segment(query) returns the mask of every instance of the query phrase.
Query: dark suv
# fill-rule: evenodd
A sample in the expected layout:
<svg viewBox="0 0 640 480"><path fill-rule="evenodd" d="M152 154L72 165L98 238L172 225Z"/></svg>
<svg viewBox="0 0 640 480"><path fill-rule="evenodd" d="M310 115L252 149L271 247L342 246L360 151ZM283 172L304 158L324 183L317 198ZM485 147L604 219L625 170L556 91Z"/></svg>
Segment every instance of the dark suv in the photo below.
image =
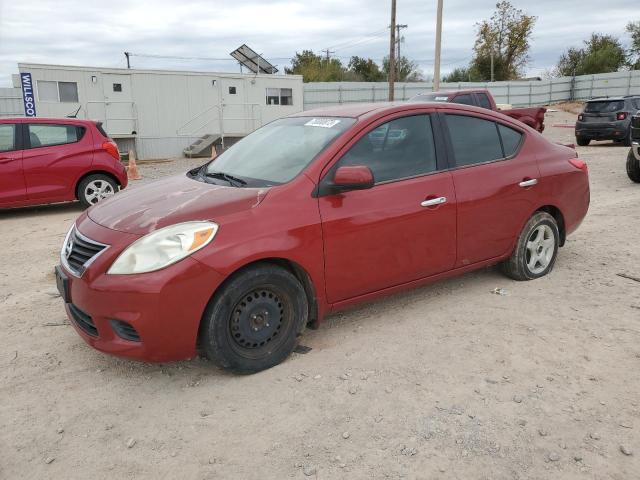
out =
<svg viewBox="0 0 640 480"><path fill-rule="evenodd" d="M640 96L624 96L626 97L597 98L586 102L583 112L579 114L575 129L576 141L579 146L587 146L591 140L611 140L622 142L627 146L631 146L631 117L640 111Z"/></svg>
<svg viewBox="0 0 640 480"><path fill-rule="evenodd" d="M636 183L640 183L640 114L639 114L632 117L631 122L631 131L632 147L628 155L626 167L629 178Z"/></svg>

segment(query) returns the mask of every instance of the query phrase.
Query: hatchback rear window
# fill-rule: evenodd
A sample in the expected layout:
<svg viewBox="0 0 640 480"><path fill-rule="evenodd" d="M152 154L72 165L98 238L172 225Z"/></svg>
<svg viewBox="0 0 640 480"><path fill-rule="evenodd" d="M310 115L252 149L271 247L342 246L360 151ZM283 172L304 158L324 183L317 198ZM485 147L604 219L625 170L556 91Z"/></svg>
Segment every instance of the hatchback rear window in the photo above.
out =
<svg viewBox="0 0 640 480"><path fill-rule="evenodd" d="M624 109L624 101L620 100L613 101L597 101L587 102L585 106L585 113L611 113L620 111Z"/></svg>

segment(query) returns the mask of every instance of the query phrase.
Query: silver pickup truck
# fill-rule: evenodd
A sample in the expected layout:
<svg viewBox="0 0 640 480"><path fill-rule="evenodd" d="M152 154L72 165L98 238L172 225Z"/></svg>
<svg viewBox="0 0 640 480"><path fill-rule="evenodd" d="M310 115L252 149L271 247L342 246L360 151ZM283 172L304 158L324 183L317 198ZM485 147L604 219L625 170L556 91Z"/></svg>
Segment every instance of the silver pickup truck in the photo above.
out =
<svg viewBox="0 0 640 480"><path fill-rule="evenodd" d="M628 155L626 167L628 176L633 182L640 183L640 115L632 116L631 123L631 149Z"/></svg>

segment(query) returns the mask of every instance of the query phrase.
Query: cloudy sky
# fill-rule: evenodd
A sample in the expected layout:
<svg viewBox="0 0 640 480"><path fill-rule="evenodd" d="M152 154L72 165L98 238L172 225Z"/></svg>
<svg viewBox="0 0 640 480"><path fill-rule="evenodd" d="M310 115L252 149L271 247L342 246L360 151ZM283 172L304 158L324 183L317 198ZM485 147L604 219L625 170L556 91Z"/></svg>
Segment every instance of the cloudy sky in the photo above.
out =
<svg viewBox="0 0 640 480"><path fill-rule="evenodd" d="M318 52L328 47L346 62L351 55L369 56L379 62L388 51L387 27L389 23L390 0L261 0L154 1L20 0L0 0L0 86L9 86L11 73L17 73L17 62L83 65L106 67L126 67L124 51L142 54L190 57L186 59L165 59L141 56L132 57L133 68L157 68L220 71L239 71L237 63L227 60L231 51L244 42L262 53L282 70L297 50L309 49ZM578 46L593 31L618 35L626 45L630 42L623 29L629 20L640 20L640 0L512 0L512 4L539 18L533 34L529 74L538 75L554 65L561 51L571 46ZM443 72L466 65L471 57L476 23L490 16L496 0L444 0L443 53ZM426 75L432 74L436 0L398 0L398 23L409 24L404 31L403 54L417 61Z"/></svg>

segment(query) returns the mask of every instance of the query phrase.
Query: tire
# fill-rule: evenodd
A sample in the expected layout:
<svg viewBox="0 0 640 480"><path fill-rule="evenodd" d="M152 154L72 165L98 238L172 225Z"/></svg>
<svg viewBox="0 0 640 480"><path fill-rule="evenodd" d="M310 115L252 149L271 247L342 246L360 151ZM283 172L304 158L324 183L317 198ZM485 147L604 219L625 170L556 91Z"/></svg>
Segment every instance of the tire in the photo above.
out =
<svg viewBox="0 0 640 480"><path fill-rule="evenodd" d="M636 159L632 150L630 150L627 158L626 167L628 177L635 183L640 183L640 160Z"/></svg>
<svg viewBox="0 0 640 480"><path fill-rule="evenodd" d="M576 143L580 146L587 146L589 145L591 140L587 138L581 137L576 137Z"/></svg>
<svg viewBox="0 0 640 480"><path fill-rule="evenodd" d="M549 273L553 268L558 252L560 236L556 220L549 214L545 212L536 212L529 220L521 232L516 246L510 258L503 262L502 267L504 273L512 279L520 281L537 279ZM532 254L539 258L534 261Z"/></svg>
<svg viewBox="0 0 640 480"><path fill-rule="evenodd" d="M631 132L631 126L630 126L627 133L623 139L622 140L624 146L631 147L632 143Z"/></svg>
<svg viewBox="0 0 640 480"><path fill-rule="evenodd" d="M96 204L100 201L113 195L118 192L118 185L114 179L107 175L103 174L92 174L82 179L77 188L77 197L81 204L86 208Z"/></svg>
<svg viewBox="0 0 640 480"><path fill-rule="evenodd" d="M294 275L281 267L269 264L258 264L233 276L213 297L205 311L200 332L200 347L211 361L222 368L241 374L251 374L270 368L284 361L292 352L307 323L308 311L308 303L304 288Z"/></svg>

